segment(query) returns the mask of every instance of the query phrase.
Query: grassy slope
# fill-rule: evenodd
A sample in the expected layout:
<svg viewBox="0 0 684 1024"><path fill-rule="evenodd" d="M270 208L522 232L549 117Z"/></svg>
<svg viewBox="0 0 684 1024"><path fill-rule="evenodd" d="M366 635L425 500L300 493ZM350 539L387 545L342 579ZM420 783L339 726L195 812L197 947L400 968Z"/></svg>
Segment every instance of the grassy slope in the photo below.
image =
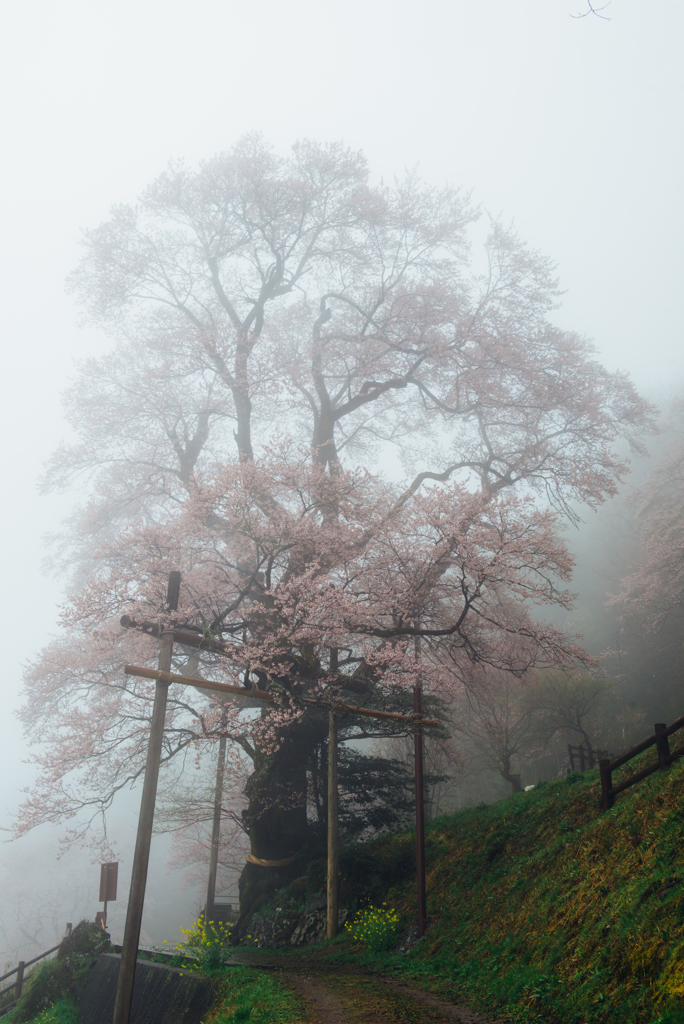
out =
<svg viewBox="0 0 684 1024"><path fill-rule="evenodd" d="M81 1024L75 1000L72 996L64 996L26 1023L29 1024ZM12 1011L2 1018L3 1024L9 1024L16 1019L16 1014Z"/></svg>
<svg viewBox="0 0 684 1024"><path fill-rule="evenodd" d="M610 813L598 810L598 773L556 781L490 806L466 811L430 823L427 836L428 912L436 920L429 934L410 954L383 957L386 967L397 966L449 994L504 1013L510 1020L557 1022L564 1024L684 1022L684 762L680 763L620 795ZM373 859L386 878L393 862L406 859L414 837L396 835L372 845ZM408 918L414 913L415 883L406 881L382 894Z"/></svg>
<svg viewBox="0 0 684 1024"><path fill-rule="evenodd" d="M304 1024L309 1018L306 1010L300 999L276 980L261 972L252 970L247 967L231 967L223 970L221 980L217 980L217 997L211 1010L205 1019L207 1024L236 1024L248 1020L253 1024Z"/></svg>

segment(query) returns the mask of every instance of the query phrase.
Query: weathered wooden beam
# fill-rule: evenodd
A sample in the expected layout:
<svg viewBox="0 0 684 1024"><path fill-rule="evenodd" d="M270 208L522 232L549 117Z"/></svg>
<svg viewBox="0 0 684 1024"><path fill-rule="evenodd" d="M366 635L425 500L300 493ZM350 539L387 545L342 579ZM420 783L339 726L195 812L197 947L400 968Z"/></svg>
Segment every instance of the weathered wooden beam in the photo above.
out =
<svg viewBox="0 0 684 1024"><path fill-rule="evenodd" d="M125 674L165 682L192 686L199 689L207 689L268 702L274 702L274 696L270 692L256 689L251 689L173 673L127 664L124 668ZM331 709L336 714L349 714L381 719L395 720L411 724L415 722L415 715L404 715L397 713L385 712L333 702L327 704L315 699L297 695L292 695L293 700L325 710ZM439 724L438 720L422 718L423 726L437 728Z"/></svg>
<svg viewBox="0 0 684 1024"><path fill-rule="evenodd" d="M195 677L190 677L167 671L165 672L133 665L124 665L125 674L166 682L192 686L196 688L213 690L269 702L273 702L273 695L267 691L247 689L243 687L220 683Z"/></svg>
<svg viewBox="0 0 684 1024"><path fill-rule="evenodd" d="M191 646L212 651L219 654L234 655L234 648L220 641L201 635L190 630L169 626L168 630L157 621L147 620L139 622L125 615L120 618L120 624L125 628L135 629L148 635L159 637L162 631L173 631L174 642L187 646Z"/></svg>
<svg viewBox="0 0 684 1024"><path fill-rule="evenodd" d="M167 591L167 606L170 611L177 611L180 594L181 574L178 570L170 571L168 582Z"/></svg>
<svg viewBox="0 0 684 1024"><path fill-rule="evenodd" d="M225 765L226 741L226 734L220 736L217 771L215 787L212 832L205 912L205 921L213 920L215 913L215 896L219 846L222 801Z"/></svg>

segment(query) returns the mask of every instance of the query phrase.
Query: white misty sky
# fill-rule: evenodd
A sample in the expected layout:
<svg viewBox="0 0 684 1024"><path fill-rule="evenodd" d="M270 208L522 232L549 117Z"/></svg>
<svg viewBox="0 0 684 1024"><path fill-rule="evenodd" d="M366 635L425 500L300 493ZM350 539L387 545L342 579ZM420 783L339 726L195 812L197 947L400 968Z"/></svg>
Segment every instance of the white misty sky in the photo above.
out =
<svg viewBox="0 0 684 1024"><path fill-rule="evenodd" d="M77 326L77 311L63 288L64 277L77 261L79 229L105 219L110 203L131 201L173 156L194 162L231 145L243 132L257 129L283 151L299 136L338 140L365 151L375 174L387 176L418 164L427 181L462 183L487 210L515 220L523 237L555 259L567 294L558 322L593 337L607 366L629 370L642 390L676 389L683 378L682 305L682 65L684 6L680 0L613 0L606 12L612 20L570 17L585 9L586 0L349 0L248 0L100 0L36 0L5 7L0 53L2 85L2 222L0 275L4 385L1 409L5 500L2 505L4 566L2 619L6 638L2 684L5 710L18 703L22 662L37 653L55 626L61 582L41 576L42 536L57 529L69 501L38 496L36 482L44 459L68 430L61 417L60 394L77 359L101 350L107 340ZM0 760L3 789L0 817L18 802L18 788L30 780L19 728L6 718Z"/></svg>

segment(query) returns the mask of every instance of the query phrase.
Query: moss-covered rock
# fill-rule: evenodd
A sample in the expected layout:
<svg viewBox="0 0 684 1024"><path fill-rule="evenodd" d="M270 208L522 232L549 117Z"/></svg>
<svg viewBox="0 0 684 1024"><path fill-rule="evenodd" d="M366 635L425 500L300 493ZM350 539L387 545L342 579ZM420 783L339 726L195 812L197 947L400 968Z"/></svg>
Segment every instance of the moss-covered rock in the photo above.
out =
<svg viewBox="0 0 684 1024"><path fill-rule="evenodd" d="M110 945L110 936L97 924L83 920L62 940L57 955L58 959L74 962L95 957L108 950Z"/></svg>

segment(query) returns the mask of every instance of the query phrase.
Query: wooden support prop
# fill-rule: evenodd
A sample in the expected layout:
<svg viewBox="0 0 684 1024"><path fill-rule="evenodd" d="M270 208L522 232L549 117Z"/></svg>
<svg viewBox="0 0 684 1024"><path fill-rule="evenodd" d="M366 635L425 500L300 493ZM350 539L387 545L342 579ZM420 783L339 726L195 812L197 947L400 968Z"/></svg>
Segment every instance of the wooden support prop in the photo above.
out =
<svg viewBox="0 0 684 1024"><path fill-rule="evenodd" d="M327 837L327 938L332 939L337 935L338 925L338 801L337 768L338 755L337 740L337 729L333 711L329 715L328 766Z"/></svg>
<svg viewBox="0 0 684 1024"><path fill-rule="evenodd" d="M238 695L268 702L274 702L274 697L270 692L215 682L164 671L126 664L124 670L126 674L170 683L174 683ZM318 700L293 694L292 700L325 710L332 709L335 714L345 714L400 721L411 724L415 718L411 715L380 711L338 703L330 705ZM439 727L439 722L434 719L422 719L422 726Z"/></svg>
<svg viewBox="0 0 684 1024"><path fill-rule="evenodd" d="M415 795L417 899L418 907L417 919L418 939L425 934L427 920L426 905L425 862L424 805L423 751L422 724L422 688L420 683L413 688L414 708L413 714L414 746Z"/></svg>
<svg viewBox="0 0 684 1024"><path fill-rule="evenodd" d="M205 914L205 921L214 920L215 912L215 895L220 833L221 811L225 765L226 739L225 734L220 736L215 791L209 868Z"/></svg>
<svg viewBox="0 0 684 1024"><path fill-rule="evenodd" d="M267 702L273 702L273 695L267 691L214 682L209 680L186 676L168 671L163 671L132 665L124 665L125 674L170 683L176 683L202 689L208 689L238 695L244 697L249 697Z"/></svg>
<svg viewBox="0 0 684 1024"><path fill-rule="evenodd" d="M179 571L171 571L169 575L167 591L167 605L169 611L177 611L180 594L181 574Z"/></svg>
<svg viewBox="0 0 684 1024"><path fill-rule="evenodd" d="M119 974L112 1024L129 1024L130 1013L144 900L159 771L168 693L168 682L161 678L170 672L173 644L173 632L163 632L161 638L157 678L137 834L133 863Z"/></svg>
<svg viewBox="0 0 684 1024"><path fill-rule="evenodd" d="M222 642L195 632L189 629L169 627L173 629L174 642L203 649L210 650L215 653L231 656L235 653L230 646ZM150 620L137 621L125 614L120 620L121 626L137 630L151 636L158 637L164 628L160 623Z"/></svg>

